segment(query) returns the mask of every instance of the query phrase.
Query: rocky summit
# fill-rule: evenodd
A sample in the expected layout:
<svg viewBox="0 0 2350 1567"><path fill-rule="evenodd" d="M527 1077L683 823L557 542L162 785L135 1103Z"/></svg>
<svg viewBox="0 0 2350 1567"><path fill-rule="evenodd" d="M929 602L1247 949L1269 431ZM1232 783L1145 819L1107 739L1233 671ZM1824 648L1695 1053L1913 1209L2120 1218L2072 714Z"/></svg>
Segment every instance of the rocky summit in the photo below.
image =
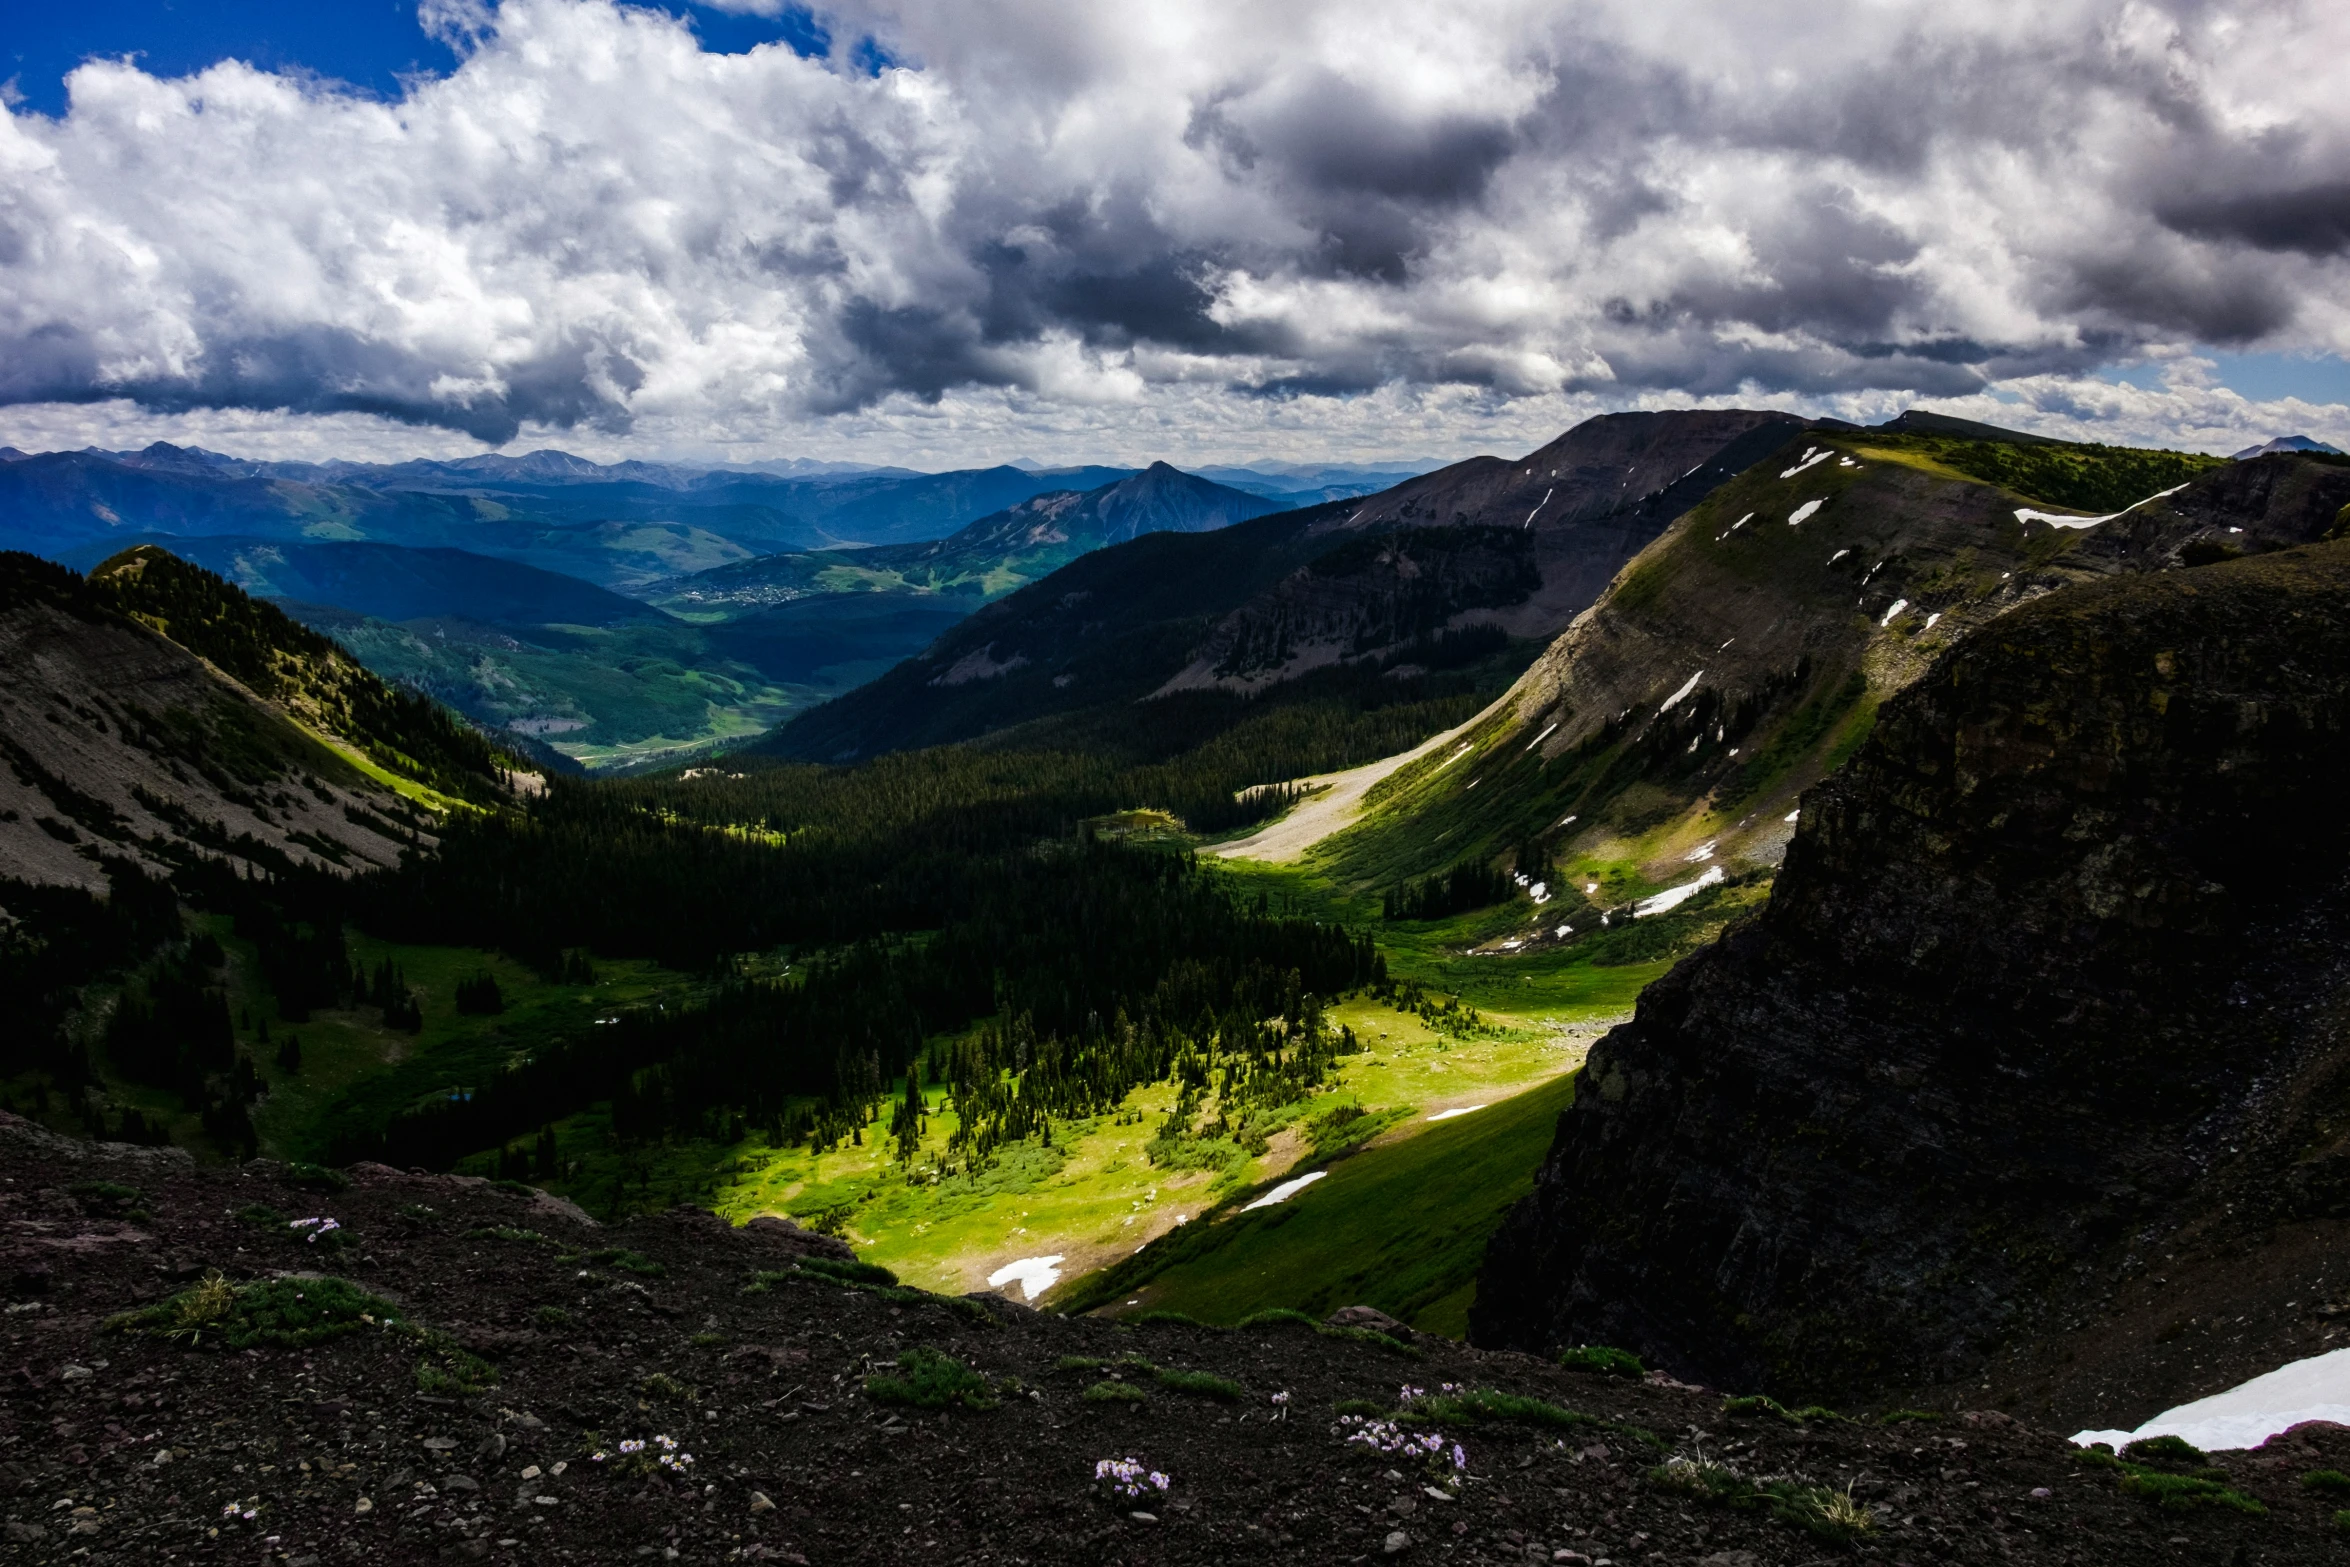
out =
<svg viewBox="0 0 2350 1567"><path fill-rule="evenodd" d="M2339 780L2350 757L2350 546L2316 545L2208 567L2078 585L2019 608L1953 650L1886 707L1855 763L1811 791L1768 908L1644 992L1634 1018L1597 1045L1535 1189L1491 1243L1472 1334L1490 1346L1621 1343L1689 1376L1807 1396L1894 1398L1923 1387L1989 1386L2054 1421L2134 1424L2160 1409L2166 1381L2225 1385L2225 1355L2134 1378L2139 1407L2115 1409L2108 1380L2118 1357L2251 1317L2315 1320L2345 1207L2343 935L2350 919Z"/></svg>
<svg viewBox="0 0 2350 1567"><path fill-rule="evenodd" d="M2350 1430L2310 1427L2213 1467L2234 1504L2176 1515L2126 1491L2105 1462L1992 1410L1863 1422L1721 1394L1603 1355L1573 1366L1408 1334L1376 1313L1274 1314L1236 1329L1050 1317L994 1296L941 1297L899 1287L832 1241L774 1219L736 1227L689 1208L606 1226L531 1187L369 1166L337 1171L266 1161L203 1168L176 1151L77 1142L0 1114L0 1340L9 1369L0 1406L0 1522L10 1563L258 1562L280 1567L413 1562L1160 1563L1417 1561L1780 1567L1841 1557L1959 1562L2336 1561L2328 1501L2296 1484L2299 1471L2350 1465Z"/></svg>

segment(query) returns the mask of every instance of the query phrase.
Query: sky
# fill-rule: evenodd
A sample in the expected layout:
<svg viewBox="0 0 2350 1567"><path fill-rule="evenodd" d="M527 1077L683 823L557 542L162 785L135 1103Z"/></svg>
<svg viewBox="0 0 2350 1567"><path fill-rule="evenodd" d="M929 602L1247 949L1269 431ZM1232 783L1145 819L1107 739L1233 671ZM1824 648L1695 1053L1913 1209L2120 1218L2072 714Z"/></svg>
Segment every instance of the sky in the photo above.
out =
<svg viewBox="0 0 2350 1567"><path fill-rule="evenodd" d="M0 55L0 442L31 450L175 440L253 456L385 458L557 447L604 459L809 457L941 468L1022 456L1049 462L1437 460L1530 450L1590 414L1627 407L1769 406L1872 422L1915 405L2061 436L2223 451L2293 432L2350 444L2350 6L2294 3L1831 0L923 0L804 9L769 0L625 7L602 0L87 0L67 8L12 1Z"/></svg>

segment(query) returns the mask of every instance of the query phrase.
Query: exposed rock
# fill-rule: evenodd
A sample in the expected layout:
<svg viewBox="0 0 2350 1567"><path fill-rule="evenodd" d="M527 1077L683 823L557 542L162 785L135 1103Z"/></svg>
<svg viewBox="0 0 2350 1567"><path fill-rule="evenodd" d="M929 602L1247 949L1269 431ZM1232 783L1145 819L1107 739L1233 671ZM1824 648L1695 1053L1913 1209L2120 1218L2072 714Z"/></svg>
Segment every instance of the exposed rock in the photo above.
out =
<svg viewBox="0 0 2350 1567"><path fill-rule="evenodd" d="M1831 1397L1971 1374L1991 1349L2097 1305L2158 1230L2242 1246L2247 1228L2350 1205L2350 1142L2336 1128L2350 1069L2334 1008L2350 998L2350 890L2340 783L2350 761L2350 546L2322 545L2214 567L2082 585L2016 609L1970 639L1884 709L1851 767L1811 792L1768 910L1648 989L1634 1017L1596 1046L1536 1187L1491 1242L1472 1332L1485 1345L1619 1344L1709 1382Z"/></svg>

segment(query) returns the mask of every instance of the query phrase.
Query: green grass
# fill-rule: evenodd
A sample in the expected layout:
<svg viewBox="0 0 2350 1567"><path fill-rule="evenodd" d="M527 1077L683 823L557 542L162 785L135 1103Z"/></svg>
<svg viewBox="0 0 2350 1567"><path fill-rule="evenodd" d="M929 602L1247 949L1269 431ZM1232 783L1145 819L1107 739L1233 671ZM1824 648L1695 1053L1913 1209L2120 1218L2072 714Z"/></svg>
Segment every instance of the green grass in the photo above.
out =
<svg viewBox="0 0 2350 1567"><path fill-rule="evenodd" d="M900 1352L895 1374L876 1374L865 1381L866 1396L883 1403L938 1410L951 1406L983 1411L997 1406L985 1378L960 1361L932 1348L919 1346Z"/></svg>
<svg viewBox="0 0 2350 1567"><path fill-rule="evenodd" d="M1535 1169L1548 1149L1557 1115L1572 1102L1573 1081L1563 1077L1481 1111L1335 1162L1325 1178L1280 1206L1186 1228L1150 1247L1143 1258L1091 1281L1068 1302L1072 1310L1112 1305L1132 1297L1153 1310L1182 1312L1208 1323L1234 1323L1272 1308L1289 1308L1315 1321L1345 1304L1370 1304L1419 1329L1456 1336L1463 1332L1485 1241L1510 1204L1530 1190Z"/></svg>
<svg viewBox="0 0 2350 1567"><path fill-rule="evenodd" d="M192 1347L217 1345L239 1350L262 1347L305 1348L397 1319L396 1307L339 1278L276 1278L234 1287L217 1272L157 1304L112 1318L106 1325L112 1331L171 1340Z"/></svg>

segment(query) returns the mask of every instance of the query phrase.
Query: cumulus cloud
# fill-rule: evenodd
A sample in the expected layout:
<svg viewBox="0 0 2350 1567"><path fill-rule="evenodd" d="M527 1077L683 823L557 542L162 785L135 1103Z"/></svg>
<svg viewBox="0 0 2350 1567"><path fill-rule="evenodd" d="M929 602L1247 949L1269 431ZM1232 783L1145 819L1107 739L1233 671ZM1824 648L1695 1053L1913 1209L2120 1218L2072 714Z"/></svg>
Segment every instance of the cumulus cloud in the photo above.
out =
<svg viewBox="0 0 2350 1567"><path fill-rule="evenodd" d="M1582 409L1698 399L1859 411L1923 398L2112 434L2153 421L2219 441L2272 412L2177 378L2151 392L2088 378L2117 362L2184 364L2195 345L2350 351L2350 12L2308 4L1689 4L1668 0L1256 0L908 0L827 10L836 55L707 53L683 22L595 0L425 0L424 21L461 50L459 68L388 103L231 63L176 81L118 62L83 66L59 120L10 109L0 125L0 401L20 407L6 425L265 429L273 418L339 434L375 424L496 442L552 431L574 446L723 449L875 442L898 458L1050 436L1134 454L1312 428L1318 448L1434 451L1550 430Z"/></svg>

